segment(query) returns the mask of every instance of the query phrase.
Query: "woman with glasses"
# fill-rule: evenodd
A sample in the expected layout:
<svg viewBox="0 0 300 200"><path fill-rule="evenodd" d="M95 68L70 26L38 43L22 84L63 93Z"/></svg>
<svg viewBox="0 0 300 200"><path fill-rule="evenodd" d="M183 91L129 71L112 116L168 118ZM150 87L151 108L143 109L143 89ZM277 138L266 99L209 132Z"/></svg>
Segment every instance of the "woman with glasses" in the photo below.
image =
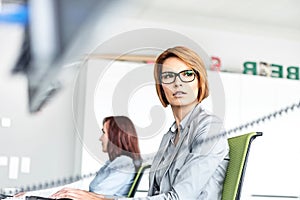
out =
<svg viewBox="0 0 300 200"><path fill-rule="evenodd" d="M154 68L154 75L156 83L156 91L161 102L164 107L171 106L174 118L174 122L167 133L163 137L158 151L153 161L150 172L148 197L139 197L138 200L149 200L153 199L158 200L217 200L221 199L223 182L229 159L229 147L224 133L222 129L222 121L202 108L201 103L209 94L209 92L206 69L203 60L193 51L185 47L178 46L164 51L156 60ZM89 199L110 199L103 196L90 193L79 193L69 190L58 197L65 197L78 200Z"/></svg>

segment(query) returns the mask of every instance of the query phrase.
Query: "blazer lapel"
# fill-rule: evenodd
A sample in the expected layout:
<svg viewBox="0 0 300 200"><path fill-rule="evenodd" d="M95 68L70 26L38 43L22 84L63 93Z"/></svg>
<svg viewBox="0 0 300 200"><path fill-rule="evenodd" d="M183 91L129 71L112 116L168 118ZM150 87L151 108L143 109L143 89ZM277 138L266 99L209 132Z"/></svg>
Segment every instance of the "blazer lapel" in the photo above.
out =
<svg viewBox="0 0 300 200"><path fill-rule="evenodd" d="M191 114L188 120L180 138L177 144L174 152L172 156L164 173L164 177L168 171L172 163L179 151L181 146L182 146L183 142L187 140L191 122L199 112L199 111L201 108L202 107L198 104L194 109ZM149 192L154 192L150 190L153 190L153 188L155 172L162 159L163 156L168 146L168 144L171 138L171 135L168 131L168 133L162 140L162 142L160 146L160 149L163 149L163 151L159 150L159 155L156 154L156 155L153 161L149 178L150 184L150 188ZM161 180L164 181L164 179Z"/></svg>
<svg viewBox="0 0 300 200"><path fill-rule="evenodd" d="M149 179L150 183L150 190L151 188L153 189L154 180L154 176L159 164L161 161L163 157L164 153L166 150L168 146L168 144L171 138L171 134L169 132L163 137L159 150L155 156L151 167Z"/></svg>
<svg viewBox="0 0 300 200"><path fill-rule="evenodd" d="M187 127L186 127L176 146L174 153L172 155L171 159L169 161L168 166L165 171L164 174L165 175L169 169L171 165L173 162L173 161L178 153L182 144L186 137L189 131L187 130L189 130L189 126Z"/></svg>
<svg viewBox="0 0 300 200"><path fill-rule="evenodd" d="M174 152L169 162L165 172L164 173L164 177L165 175L169 169L180 149L184 141L187 140L190 127L190 125L192 121L199 112L197 111L201 109L201 106L198 104L194 109L191 114L185 126L184 131L183 131L181 136L177 144Z"/></svg>

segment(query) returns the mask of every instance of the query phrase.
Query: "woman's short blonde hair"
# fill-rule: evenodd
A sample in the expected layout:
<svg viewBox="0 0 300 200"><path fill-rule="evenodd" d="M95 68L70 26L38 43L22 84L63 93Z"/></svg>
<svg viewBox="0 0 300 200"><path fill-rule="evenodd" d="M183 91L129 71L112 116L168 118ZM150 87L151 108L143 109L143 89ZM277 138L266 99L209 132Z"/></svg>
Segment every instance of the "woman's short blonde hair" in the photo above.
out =
<svg viewBox="0 0 300 200"><path fill-rule="evenodd" d="M199 90L198 91L198 102L200 102L204 99L209 95L209 90L208 85L207 74L204 62L203 61L197 53L188 48L180 46L175 46L177 47L170 48L166 50L158 56L158 57L155 62L154 71L154 76L156 84L156 90L159 98L163 106L166 107L168 106L169 102L168 102L163 89L162 86L160 77L162 72L162 66L165 60L171 57L175 57L181 60L188 66L192 68L196 73L198 80L199 85L198 86Z"/></svg>

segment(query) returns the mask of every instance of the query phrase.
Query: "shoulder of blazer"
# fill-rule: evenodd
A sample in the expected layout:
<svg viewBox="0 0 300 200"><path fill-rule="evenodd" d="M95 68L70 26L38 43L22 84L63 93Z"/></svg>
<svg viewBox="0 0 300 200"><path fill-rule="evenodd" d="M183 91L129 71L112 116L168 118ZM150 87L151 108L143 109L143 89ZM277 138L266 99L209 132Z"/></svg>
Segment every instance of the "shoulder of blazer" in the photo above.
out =
<svg viewBox="0 0 300 200"><path fill-rule="evenodd" d="M189 135L188 133L189 140L189 144L190 144L197 139L195 138L201 135L203 135L197 130L200 130L205 127L210 126L213 124L221 127L223 126L222 120L218 117L208 112L204 109L200 107L194 112L188 125L189 127Z"/></svg>

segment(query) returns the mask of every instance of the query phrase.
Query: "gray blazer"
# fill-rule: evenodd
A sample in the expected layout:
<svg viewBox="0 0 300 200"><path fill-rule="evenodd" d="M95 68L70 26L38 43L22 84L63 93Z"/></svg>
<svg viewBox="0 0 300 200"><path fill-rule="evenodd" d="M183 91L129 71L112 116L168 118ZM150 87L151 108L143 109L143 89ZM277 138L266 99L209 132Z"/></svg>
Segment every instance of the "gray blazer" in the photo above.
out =
<svg viewBox="0 0 300 200"><path fill-rule="evenodd" d="M154 158L151 168L149 178L149 188L148 197L136 198L133 199L147 200L145 199L158 200L217 200L221 199L223 182L229 159L229 148L226 136L222 129L222 121L215 116L207 113L199 103L192 112L181 134L173 154L167 163L161 162L164 153L172 136L172 132L170 131L164 135L160 145L159 150ZM157 170L162 169L162 164L164 172L160 183L158 183L159 189L155 186L155 174Z"/></svg>

